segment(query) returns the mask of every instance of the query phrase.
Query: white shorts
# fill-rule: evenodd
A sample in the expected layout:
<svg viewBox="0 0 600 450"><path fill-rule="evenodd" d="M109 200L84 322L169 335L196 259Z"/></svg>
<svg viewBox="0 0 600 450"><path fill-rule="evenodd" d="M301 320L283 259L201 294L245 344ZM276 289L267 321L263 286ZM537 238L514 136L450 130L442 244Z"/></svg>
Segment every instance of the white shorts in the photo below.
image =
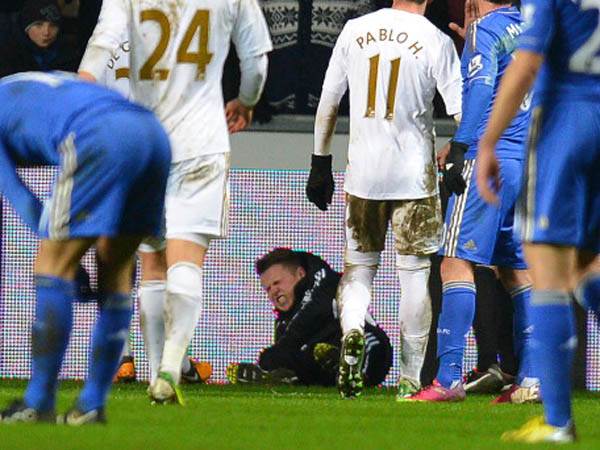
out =
<svg viewBox="0 0 600 450"><path fill-rule="evenodd" d="M165 213L166 217L166 239L177 238L184 236L196 235L205 236L211 239L226 237L228 222L229 196L229 181L230 153L225 153L204 155L194 158L172 163L167 184ZM139 250L143 252L155 252L165 249L164 239L149 238L142 243Z"/></svg>

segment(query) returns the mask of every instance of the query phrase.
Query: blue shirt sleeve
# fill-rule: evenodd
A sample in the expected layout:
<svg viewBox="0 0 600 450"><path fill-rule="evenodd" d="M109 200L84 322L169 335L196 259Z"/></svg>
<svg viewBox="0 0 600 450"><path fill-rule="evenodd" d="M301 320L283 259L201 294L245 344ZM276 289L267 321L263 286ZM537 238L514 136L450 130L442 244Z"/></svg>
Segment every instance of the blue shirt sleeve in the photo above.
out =
<svg viewBox="0 0 600 450"><path fill-rule="evenodd" d="M541 54L545 54L549 46L555 30L554 11L554 0L523 0L521 11L523 22L523 32L519 38L518 50L526 50Z"/></svg>
<svg viewBox="0 0 600 450"><path fill-rule="evenodd" d="M474 25L469 31L462 57L463 77L464 81L463 86L462 115L461 122L453 139L455 141L470 145L475 143L478 127L488 108L492 98L498 72L498 45L493 34L484 28Z"/></svg>
<svg viewBox="0 0 600 450"><path fill-rule="evenodd" d="M42 211L42 204L32 192L28 190L16 172L16 167L5 146L0 141L0 191L9 201L21 218L31 229L34 233L38 234L39 223Z"/></svg>

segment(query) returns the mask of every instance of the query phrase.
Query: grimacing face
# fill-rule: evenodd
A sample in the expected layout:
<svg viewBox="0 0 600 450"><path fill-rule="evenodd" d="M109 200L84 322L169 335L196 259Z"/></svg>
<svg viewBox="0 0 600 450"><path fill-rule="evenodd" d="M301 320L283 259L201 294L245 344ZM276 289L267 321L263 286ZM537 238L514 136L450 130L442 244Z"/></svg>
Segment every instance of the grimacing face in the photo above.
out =
<svg viewBox="0 0 600 450"><path fill-rule="evenodd" d="M47 48L53 44L56 40L59 32L59 26L53 22L45 21L37 21L30 26L26 31L29 39L41 48Z"/></svg>
<svg viewBox="0 0 600 450"><path fill-rule="evenodd" d="M274 264L265 271L260 277L261 285L265 291L273 307L282 312L289 311L293 306L295 301L294 294L294 289L296 285L306 274L304 267L299 267L292 269L281 264Z"/></svg>

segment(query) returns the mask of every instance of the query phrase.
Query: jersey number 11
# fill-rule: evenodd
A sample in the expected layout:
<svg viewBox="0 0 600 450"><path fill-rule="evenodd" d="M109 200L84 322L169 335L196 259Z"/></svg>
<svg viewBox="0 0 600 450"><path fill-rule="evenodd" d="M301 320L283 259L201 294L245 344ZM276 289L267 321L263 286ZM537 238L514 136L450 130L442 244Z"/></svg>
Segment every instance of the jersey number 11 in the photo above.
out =
<svg viewBox="0 0 600 450"><path fill-rule="evenodd" d="M377 81L380 55L378 54L369 58L369 78L368 83L367 106L365 114L366 119L375 117L376 97ZM396 95L401 58L397 58L390 61L391 66L386 107L385 120L392 120L394 115Z"/></svg>

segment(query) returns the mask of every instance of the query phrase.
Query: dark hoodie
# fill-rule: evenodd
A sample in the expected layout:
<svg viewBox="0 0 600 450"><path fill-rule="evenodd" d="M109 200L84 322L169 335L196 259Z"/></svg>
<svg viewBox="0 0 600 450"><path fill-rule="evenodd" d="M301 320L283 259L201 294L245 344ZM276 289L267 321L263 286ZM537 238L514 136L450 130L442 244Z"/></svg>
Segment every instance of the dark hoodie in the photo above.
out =
<svg viewBox="0 0 600 450"><path fill-rule="evenodd" d="M288 312L277 312L277 317L275 325L275 338L276 346L288 350L298 350L305 345L311 346L319 342L327 342L338 346L341 338L341 328L334 312L336 310L335 297L341 274L335 271L322 259L312 254L304 252L298 252L302 260L302 266L306 272L306 276L298 282L294 290L295 300L293 307Z"/></svg>

